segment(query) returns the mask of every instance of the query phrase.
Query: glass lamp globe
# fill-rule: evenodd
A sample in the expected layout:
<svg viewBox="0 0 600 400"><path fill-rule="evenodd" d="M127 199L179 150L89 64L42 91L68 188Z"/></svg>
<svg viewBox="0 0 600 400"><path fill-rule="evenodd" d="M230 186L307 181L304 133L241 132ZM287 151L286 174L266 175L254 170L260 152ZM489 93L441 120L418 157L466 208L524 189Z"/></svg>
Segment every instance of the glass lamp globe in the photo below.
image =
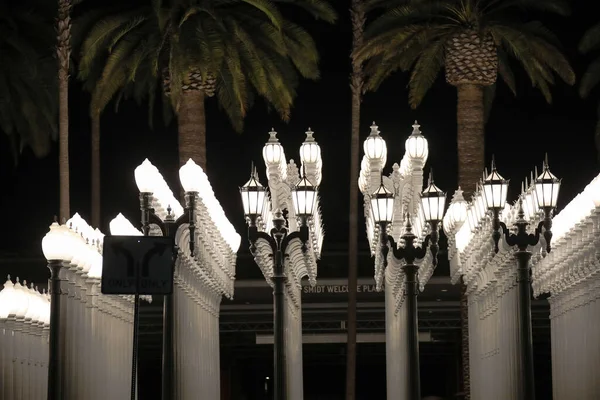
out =
<svg viewBox="0 0 600 400"><path fill-rule="evenodd" d="M371 132L369 136L365 141L363 145L364 150L366 157L369 161L383 161L387 156L387 146L385 140L378 134L380 133L377 126L374 122L371 127Z"/></svg>
<svg viewBox="0 0 600 400"><path fill-rule="evenodd" d="M42 240L42 250L45 257L48 261L61 261L69 259L70 248L71 244L69 238L69 230L64 225L60 225L55 221L50 227L50 231L46 234Z"/></svg>
<svg viewBox="0 0 600 400"><path fill-rule="evenodd" d="M284 157L284 153L283 148L276 137L277 133L273 128L269 133L270 137L268 141L265 145L263 149L263 159L267 165L279 165Z"/></svg>
<svg viewBox="0 0 600 400"><path fill-rule="evenodd" d="M382 180L380 187L372 194L370 198L372 215L375 223L391 223L393 219L394 203L394 194L386 188Z"/></svg>
<svg viewBox="0 0 600 400"><path fill-rule="evenodd" d="M24 318L26 314L29 307L29 297L26 288L20 283L17 277L17 282L14 287L16 296L15 295L17 305L14 313L16 317L20 318Z"/></svg>
<svg viewBox="0 0 600 400"><path fill-rule="evenodd" d="M254 168L250 178L240 189L240 192L245 216L252 218L258 217L262 215L265 203L266 191L265 187L262 186L258 180L258 174Z"/></svg>
<svg viewBox="0 0 600 400"><path fill-rule="evenodd" d="M320 146L316 142L313 137L314 132L309 128L306 132L306 138L300 149L300 155L302 163L307 164L312 164L316 163L320 160L321 152Z"/></svg>
<svg viewBox="0 0 600 400"><path fill-rule="evenodd" d="M14 309L17 305L15 297L16 296L13 282L10 280L10 276L9 274L3 288L0 292L0 319L6 319L10 315L14 314Z"/></svg>
<svg viewBox="0 0 600 400"><path fill-rule="evenodd" d="M495 210L500 210L504 209L506 203L509 180L504 179L497 171L496 169L494 160L492 160L491 172L486 178L483 183L484 194L488 209Z"/></svg>
<svg viewBox="0 0 600 400"><path fill-rule="evenodd" d="M421 205L426 222L440 222L443 218L445 209L446 195L443 191L434 184L432 173L429 174L429 185L421 194Z"/></svg>
<svg viewBox="0 0 600 400"><path fill-rule="evenodd" d="M136 184L140 193L153 193L156 184L155 180L157 169L147 158L134 170L134 173Z"/></svg>
<svg viewBox="0 0 600 400"><path fill-rule="evenodd" d="M198 193L204 190L205 186L204 184L206 180L204 176L204 172L201 167L196 164L191 158L179 170L180 181L185 192L189 193L192 192Z"/></svg>
<svg viewBox="0 0 600 400"><path fill-rule="evenodd" d="M27 320L32 320L32 323L37 313L37 299L35 296L35 292L31 283L30 282L29 287L25 286L24 285L24 289L27 295L28 299L28 307L25 313L24 318Z"/></svg>
<svg viewBox="0 0 600 400"><path fill-rule="evenodd" d="M307 217L312 216L316 203L317 191L315 186L304 176L292 190L292 198L296 216L301 217Z"/></svg>
<svg viewBox="0 0 600 400"><path fill-rule="evenodd" d="M460 187L455 191L449 208L448 213L451 223L459 226L463 224L467 219L467 211L468 205L463 196L463 192Z"/></svg>
<svg viewBox="0 0 600 400"><path fill-rule="evenodd" d="M89 268L88 272L88 276L93 279L100 279L102 276L102 267L103 259L101 255L97 252L96 253L92 255L90 268Z"/></svg>
<svg viewBox="0 0 600 400"><path fill-rule="evenodd" d="M589 194L596 208L600 207L600 175L599 175L590 183L586 189L587 190L589 191Z"/></svg>
<svg viewBox="0 0 600 400"><path fill-rule="evenodd" d="M420 126L416 120L413 126L413 131L405 143L405 149L406 153L411 160L425 162L428 156L428 144L427 140L422 134L420 130Z"/></svg>
<svg viewBox="0 0 600 400"><path fill-rule="evenodd" d="M546 209L552 209L556 207L559 192L561 184L561 180L559 179L550 172L548 162L546 157L543 171L535 181L535 188L538 205L539 208Z"/></svg>

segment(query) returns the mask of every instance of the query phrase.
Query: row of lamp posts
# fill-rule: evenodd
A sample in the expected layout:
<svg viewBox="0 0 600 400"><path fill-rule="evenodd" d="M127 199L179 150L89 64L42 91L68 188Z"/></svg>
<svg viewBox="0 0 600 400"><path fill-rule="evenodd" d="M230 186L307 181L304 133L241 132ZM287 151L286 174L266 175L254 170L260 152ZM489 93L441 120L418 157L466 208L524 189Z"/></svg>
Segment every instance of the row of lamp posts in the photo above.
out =
<svg viewBox="0 0 600 400"><path fill-rule="evenodd" d="M137 355L132 341L138 297L151 302L150 296L103 295L100 291L102 272L104 235L97 229L92 228L77 214L65 224L54 223L41 243L51 273L49 296L8 281L0 293L0 351L2 355L2 398L27 400L46 397L50 400L112 398L137 397ZM172 237L178 245L178 267L175 274L175 305L171 296L164 296L163 399L170 399L200 395L206 398L218 398L220 390L218 309L222 295L232 297L235 272L235 254L241 240L218 203L203 171L191 161L180 169L180 180L185 190L186 207L180 206L157 169L146 160L134 173L140 192L141 232L120 214L110 224L111 234L121 236L162 235ZM178 330L173 319L186 312L187 323L203 332L199 338L188 335L185 328ZM192 369L204 371L202 379L192 379ZM34 354L38 345L40 353Z"/></svg>
<svg viewBox="0 0 600 400"><path fill-rule="evenodd" d="M482 190L473 201L471 208L479 208L480 217L485 217L482 209L491 211L492 237L496 254L501 239L510 247L516 247L518 295L519 366L522 377L521 399L527 400L535 399L531 323L531 248L537 245L542 236L545 243L545 252L550 252L552 235L552 214L558 198L560 182L550 171L546 160L543 170L533 184L532 199L543 212L543 217L533 232L528 234L523 199L519 199L514 232L501 220L500 215L506 208L509 182L499 174L493 161L491 171L482 183ZM414 234L410 212L406 212L399 244L388 233L393 222L399 194L387 189L382 176L379 188L368 197L372 221L376 224L384 270L390 256L403 264L405 298L408 313L406 322L408 347L408 399L414 400L420 399L417 306L419 262L430 248L434 267L436 263L439 224L444 218L446 195L434 184L431 172L428 185L421 193L419 209L429 226L429 232L423 239ZM316 185L309 181L304 170L291 192L295 215L298 219L298 230L290 233L281 210L272 210L272 227L267 233L263 229L267 224L262 219L269 204L269 197L265 188L259 183L257 171L253 168L250 180L240 189L245 215L249 224L248 233L253 253L258 239L263 239L270 244L274 261L273 281L274 291L274 343L275 399L286 399L284 355L284 291L286 279L284 268L287 246L294 239L301 240L304 252L309 239L309 219L314 215L318 197ZM62 398L64 388L69 396L86 392L85 388L65 384L60 373L66 366L61 359L65 339L61 330L65 316L61 309L69 310L69 317L87 321L85 300L94 286L85 284L90 269L98 273L102 237L95 232L91 243L77 243L99 249L91 261L83 261L68 254L71 243L67 239L75 240L79 229L90 229L77 218L70 222L76 224L73 232L54 223L42 244L51 271L50 292L48 386L48 399ZM152 224L156 225L163 236L175 237L179 228L185 225L189 232L188 253L193 259L196 240L196 200L206 185L202 184L195 164L188 162L180 171L181 182L185 190L185 208L180 212L173 212L169 203L164 218L158 217L153 204L158 172L151 164L145 163L136 170L136 181L140 190L142 233L149 236ZM175 367L173 346L173 299L168 295L164 297L163 368L163 399L172 398L174 392L172 371ZM372 159L379 158L385 164L387 146L374 129L365 143L365 154ZM34 312L39 331L31 330L33 336L43 338L43 306L47 301L44 295L28 293L37 303L23 319L32 321ZM452 223L463 222L476 212L462 207L467 205L458 192L450 207ZM407 151L425 153L427 149L417 125L407 143ZM82 303L67 302L68 306L60 302L62 295L69 295L68 282L72 282L71 296ZM116 306L123 310L124 331L130 321L125 306ZM79 343L71 351L70 361L76 362ZM320 160L320 151L310 143L307 151L317 152ZM135 376L136 357L134 353L132 375ZM3 377L8 377L8 368L3 368ZM124 305L132 299L123 297ZM178 205L175 198L166 200ZM133 305L138 306L137 296ZM7 297L8 290L1 293ZM317 157L309 154L302 157ZM71 263L64 269L65 262Z"/></svg>

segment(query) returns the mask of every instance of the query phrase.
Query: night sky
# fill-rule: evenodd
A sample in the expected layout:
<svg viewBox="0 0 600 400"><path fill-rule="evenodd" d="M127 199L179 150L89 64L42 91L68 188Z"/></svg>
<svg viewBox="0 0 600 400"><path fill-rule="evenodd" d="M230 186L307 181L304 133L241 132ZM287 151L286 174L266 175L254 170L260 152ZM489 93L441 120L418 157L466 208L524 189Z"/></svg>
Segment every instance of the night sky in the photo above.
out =
<svg viewBox="0 0 600 400"><path fill-rule="evenodd" d="M309 28L317 40L322 58L322 76L319 82L302 81L290 123L283 123L259 101L248 115L244 134L235 133L214 99L207 101L208 159L208 174L216 194L229 218L243 237L242 248L245 252L246 231L238 189L248 178L252 160L258 164L262 183L267 184L261 152L271 126L276 129L285 148L287 159L299 159L298 151L308 127L312 128L321 147L323 160L322 207L326 227L325 250L342 246L347 241L350 119L349 58L351 35L348 13L349 0L337 1L340 20L335 26L311 22ZM536 165L540 166L546 151L549 155L551 170L564 181L559 206L563 206L598 173L597 153L593 144L598 91L585 101L579 99L576 89L560 82L553 88L554 102L548 106L539 92L531 88L523 73L518 73L518 97L514 98L503 84L499 84L496 101L486 131L486 159L495 155L499 172L511 180L510 199L515 199L522 181ZM430 153L426 168L434 167L436 184L451 195L457 184L456 127L456 91L446 84L442 76L415 112L407 104L406 75L399 73L383 84L379 91L365 95L362 109L361 142L368 135L371 122L376 121L388 146L388 162L385 172L390 173L393 162L399 162L404 152L404 141L411 132L411 125L416 118L429 144ZM110 106L102 118L102 231L108 234L108 222L120 211L137 226L139 218L137 191L133 175L133 169L147 157L161 170L174 192L178 190L176 126L156 123L154 131L147 126L147 110L132 102L124 102L116 115ZM2 135L0 141L1 204L4 218L0 251L26 256L41 255L40 241L58 210L58 153L56 144L48 157L38 160L28 151L24 152L17 167L13 165L6 136ZM71 212L78 212L89 221L90 209L90 133L88 113L89 96L82 92L79 83L72 79L70 102ZM570 19L548 18L544 20L560 37L578 76L582 74L588 59L577 54L576 45L584 30L596 21L591 2L573 2L574 12ZM360 246L366 247L366 235L361 221Z"/></svg>

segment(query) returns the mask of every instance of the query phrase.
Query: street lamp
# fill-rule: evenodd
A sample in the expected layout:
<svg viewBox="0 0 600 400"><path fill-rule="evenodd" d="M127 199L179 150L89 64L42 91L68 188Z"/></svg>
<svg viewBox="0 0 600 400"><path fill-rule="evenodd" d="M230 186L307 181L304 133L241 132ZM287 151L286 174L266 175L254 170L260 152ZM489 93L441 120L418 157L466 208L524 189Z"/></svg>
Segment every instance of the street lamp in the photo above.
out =
<svg viewBox="0 0 600 400"><path fill-rule="evenodd" d="M583 399L595 399L600 397L600 388L598 381L600 338L600 290L600 175L596 175L593 180L558 213L553 218L553 239L552 252L539 259L534 265L536 258L532 258L532 272L534 297L544 294L549 294L550 312L550 334L552 353L552 377L553 399L558 400Z"/></svg>
<svg viewBox="0 0 600 400"><path fill-rule="evenodd" d="M516 224L517 232L512 234L505 224L500 221L500 212L504 209L506 202L507 190L509 182L498 173L493 160L490 174L483 183L488 209L493 212L493 228L494 252L499 253L498 243L503 235L509 247L517 247L515 254L517 261L517 280L519 288L518 296L519 316L519 323L518 328L521 348L519 353L523 375L523 385L522 400L535 400L535 387L533 365L533 350L531 324L531 287L530 264L532 254L528 247L537 245L542 234L545 240L547 253L551 251L551 216L556 204L560 187L560 180L551 173L546 159L544 163L544 170L535 182L535 190L537 198L537 204L544 213L544 218L539 223L533 234L526 233L529 223L525 218L523 207L523 196L519 199Z"/></svg>
<svg viewBox="0 0 600 400"><path fill-rule="evenodd" d="M235 258L234 253L239 245L239 237L225 216L215 197L207 177L201 168L190 159L179 171L180 182L184 190L185 208L181 207L156 167L146 159L135 171L136 183L140 192L140 202L142 231L145 236L150 235L152 225L157 226L163 236L173 238L176 242L176 246L182 246L187 235L186 248L178 248L180 257L184 256L183 265L192 265L204 259L207 248L212 246L208 255L213 258L222 258L220 263L223 271L212 270L209 276L199 267L193 273L202 281L206 280L206 286L232 297L234 273L229 270L230 264ZM162 400L174 399L175 352L176 343L174 337L180 333L174 332L175 325L174 295L164 295L163 312L163 354L162 377ZM213 377L205 377L213 382L200 389L204 396L217 396L218 389L215 382L219 372L212 365L209 369ZM211 331L217 338L209 337L216 342L210 344L218 346L218 333L213 332L215 322L209 317L203 315L206 332ZM123 232L132 232L132 227L122 218L114 220L115 228ZM191 284L183 277L184 272L176 268L176 286ZM214 354L214 348L210 347L203 355L209 364L214 362L218 355ZM184 388L177 389L191 392L196 382L184 382ZM206 232L207 226L197 226L197 221L206 221L214 231ZM198 239L202 238L200 253L196 247ZM212 244L214 234L219 234L219 240ZM181 334L187 341L188 335L182 330ZM196 229L203 229L198 234Z"/></svg>
<svg viewBox="0 0 600 400"><path fill-rule="evenodd" d="M240 189L244 214L249 227L248 232L251 252L266 281L274 289L274 374L272 379L275 399L300 400L304 398L302 351L302 279L307 276L309 285L316 286L317 262L320 257L324 233L317 191L321 179L322 165L321 150L313 136L314 132L309 128L304 142L300 148L300 168L292 159L286 160L284 149L273 130L269 134L269 138L262 151L269 187L262 187L256 169L252 167L250 178Z"/></svg>
<svg viewBox="0 0 600 400"><path fill-rule="evenodd" d="M51 309L50 318L49 351L47 396L49 400L62 400L62 395L61 384L62 374L60 356L65 353L60 338L61 333L60 298L61 300L60 273L64 261L69 262L72 257L69 253L69 247L71 243L69 233L66 227L54 222L50 227L50 231L45 235L42 241L42 250L47 260L51 275L50 282Z"/></svg>
<svg viewBox="0 0 600 400"><path fill-rule="evenodd" d="M433 262L435 266L438 249L438 226L443 218L445 207L446 195L433 182L432 174L430 174L428 187L421 193L421 207L423 211L425 220L430 224L431 232L426 236L422 245L418 246L416 242L418 238L413 232L413 228L410 219L410 215L406 215L404 226L404 231L400 238L403 246L399 247L392 237L387 234L388 225L392 223L394 200L394 194L386 188L382 181L380 187L371 197L371 207L373 214L373 218L380 228L381 249L384 267L387 267L387 260L390 247L393 255L397 260L403 260L405 264L401 267L405 277L405 290L408 313L407 318L408 330L407 334L409 347L408 356L408 375L408 391L410 400L420 400L420 394L419 353L417 300L419 282L417 278L419 267L415 262L425 258L428 246L433 256Z"/></svg>
<svg viewBox="0 0 600 400"><path fill-rule="evenodd" d="M274 269L272 279L274 286L274 399L278 400L286 399L284 352L284 290L286 279L284 272L284 258L287 254L288 245L295 239L300 239L304 251L306 251L306 244L309 239L308 217L312 216L315 208L317 193L316 189L304 175L291 192L294 206L295 214L300 220L299 230L290 233L286 227L286 222L280 209L274 210L273 227L269 233L259 230L257 223L258 218L262 216L266 202L266 190L259 182L256 170L254 169L248 182L240 188L244 212L249 224L248 233L252 253L255 254L257 241L262 238L270 245L274 259Z"/></svg>

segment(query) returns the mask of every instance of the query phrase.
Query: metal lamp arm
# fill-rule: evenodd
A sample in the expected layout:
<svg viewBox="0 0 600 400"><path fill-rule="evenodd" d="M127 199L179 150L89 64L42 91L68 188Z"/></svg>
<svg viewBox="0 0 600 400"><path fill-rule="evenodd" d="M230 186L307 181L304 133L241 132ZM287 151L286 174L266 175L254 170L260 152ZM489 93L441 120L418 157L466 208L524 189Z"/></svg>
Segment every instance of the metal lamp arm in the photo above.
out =
<svg viewBox="0 0 600 400"><path fill-rule="evenodd" d="M167 236L168 235L168 231L166 225L162 219L156 214L154 208L151 208L147 211L149 211L148 216L147 225L144 226L144 228L149 227L150 224L154 224L158 226L162 232L163 236Z"/></svg>
<svg viewBox="0 0 600 400"><path fill-rule="evenodd" d="M259 231L257 226L250 226L248 229L248 236L250 244L250 252L254 255L256 251L256 244L258 239L263 239L268 242L271 247L272 251L272 255L275 255L277 251L277 243L272 236L265 232Z"/></svg>
<svg viewBox="0 0 600 400"><path fill-rule="evenodd" d="M546 252L549 253L551 252L551 241L553 234L551 229L552 227L552 221L550 217L546 216L544 220L540 221L535 231L535 234L538 241L541 234L544 238L546 243ZM543 233L542 228L544 228Z"/></svg>
<svg viewBox="0 0 600 400"><path fill-rule="evenodd" d="M299 239L302 244L302 249L303 253L307 251L306 244L309 238L309 230L308 226L304 225L299 228L299 230L288 234L282 239L281 248L287 257L287 247L293 239Z"/></svg>
<svg viewBox="0 0 600 400"><path fill-rule="evenodd" d="M494 249L495 253L499 253L499 242L503 234L506 242L511 247L516 245L516 235L512 234L504 222L500 222L498 218L494 218L494 229L492 235L494 242Z"/></svg>
<svg viewBox="0 0 600 400"><path fill-rule="evenodd" d="M539 242L540 236L542 233L542 228L546 225L545 221L540 222L533 233L527 233L526 229L527 223L517 223L517 234L512 234L504 222L498 221L497 225L498 229L494 229L493 236L495 244L495 252L498 253L498 246L499 240L503 234L508 245L512 247L517 246L522 251L526 250L528 246L536 246ZM547 244L547 251L550 251L550 240L552 233L547 229L543 234Z"/></svg>

